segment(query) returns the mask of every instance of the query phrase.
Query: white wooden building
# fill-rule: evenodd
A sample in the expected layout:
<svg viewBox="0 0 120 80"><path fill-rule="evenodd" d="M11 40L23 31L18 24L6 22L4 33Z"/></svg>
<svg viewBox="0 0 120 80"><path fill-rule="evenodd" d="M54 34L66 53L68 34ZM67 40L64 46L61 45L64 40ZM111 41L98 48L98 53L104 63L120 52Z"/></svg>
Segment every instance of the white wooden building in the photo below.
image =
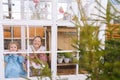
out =
<svg viewBox="0 0 120 80"><path fill-rule="evenodd" d="M61 65L57 63L57 53L60 52L71 52L76 51L76 54L77 52L78 51L70 47L71 43L70 42L70 35L73 35L73 37L75 32L75 28L74 24L71 23L72 18L74 15L74 14L78 15L79 14L77 8L76 0L0 0L0 43L1 41L0 50L0 80L26 80L23 78L5 78L5 71L4 58L4 54L9 53L7 50L8 43L11 41L18 41L20 45L20 51L17 53L21 53L26 54L30 52L26 51L26 50L30 43L32 38L37 35L38 35L42 36L43 40L43 44L46 48L45 54L46 53L47 53L51 55L51 61L50 65L51 65L52 76L52 80L85 80L86 78L86 74L79 74L79 68L78 64L61 64ZM92 12L97 13L99 13L94 10L93 6L95 6L94 1L95 0L83 0L84 4L84 6L88 14L90 17ZM59 69L58 67L62 66L62 67L66 66L66 65L70 67L71 65L74 65L76 67L73 69L73 73L71 72L65 73L64 70L67 70L68 67L62 70L64 71L59 74ZM29 72L29 62L27 65L27 77L33 80L37 80L37 78L35 77L30 77ZM99 38L103 40L104 42L104 35L103 37L104 31L100 33ZM107 0L99 0L102 5L106 5ZM45 77L43 80L49 80L49 79ZM57 49L62 49L62 51L60 51ZM79 58L78 54L75 55ZM67 15L64 15L64 13L67 13ZM104 25L101 26L103 26L102 28L104 29ZM38 1L39 2L34 2L34 1ZM74 13L72 13L72 10L73 10ZM68 69L70 70L72 68Z"/></svg>

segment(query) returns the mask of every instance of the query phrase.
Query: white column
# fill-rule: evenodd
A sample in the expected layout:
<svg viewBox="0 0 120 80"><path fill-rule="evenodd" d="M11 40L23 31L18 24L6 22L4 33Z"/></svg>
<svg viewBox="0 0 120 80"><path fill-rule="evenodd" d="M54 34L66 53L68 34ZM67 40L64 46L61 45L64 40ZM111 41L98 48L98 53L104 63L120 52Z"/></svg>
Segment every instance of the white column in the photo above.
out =
<svg viewBox="0 0 120 80"><path fill-rule="evenodd" d="M25 26L21 26L21 50L24 51L26 50L26 44L25 31Z"/></svg>
<svg viewBox="0 0 120 80"><path fill-rule="evenodd" d="M0 69L1 67L0 72L0 79L3 80L4 80L4 58L3 54L4 50L4 44L3 37L4 39L3 34L3 29L2 25L3 11L2 4L2 0L0 0L0 44L1 42L0 47Z"/></svg>
<svg viewBox="0 0 120 80"><path fill-rule="evenodd" d="M57 72L57 27L56 23L57 15L57 0L52 0L52 6L53 4L52 9L52 21L53 23L51 27L51 64L52 76L52 80L57 80L55 79Z"/></svg>
<svg viewBox="0 0 120 80"><path fill-rule="evenodd" d="M100 41L101 39L101 43L104 44L105 44L105 32L106 24L104 24L100 26L100 31L98 37ZM108 0L101 0L98 2L100 2L102 6L106 9ZM104 45L101 45L101 48L104 49L105 48ZM105 10L102 10L104 9L100 7L101 11L104 11L105 13ZM103 16L102 12L101 14L100 12L100 16ZM100 20L101 20L101 19L100 18ZM100 22L99 21L99 23L100 23Z"/></svg>
<svg viewBox="0 0 120 80"><path fill-rule="evenodd" d="M25 41L26 43L25 36L25 26L21 26L21 50L25 51L23 50L27 49L25 48L26 46ZM24 20L25 18L24 14L24 10L25 6L24 5L24 0L21 0L21 14L20 12L21 16L21 20Z"/></svg>
<svg viewBox="0 0 120 80"><path fill-rule="evenodd" d="M51 28L52 28L51 31L51 69L53 73L52 74L53 80L57 80L55 79L57 72L57 27L54 23Z"/></svg>
<svg viewBox="0 0 120 80"><path fill-rule="evenodd" d="M1 67L0 72L0 79L3 80L4 80L4 58L3 54L4 50L4 44L3 37L4 39L3 34L3 27L0 21L0 44L1 42L0 47L0 69Z"/></svg>
<svg viewBox="0 0 120 80"><path fill-rule="evenodd" d="M101 43L104 44L105 44L105 31L106 25L105 24L100 26L100 31L98 37L100 41L101 39ZM101 48L104 49L106 47L103 45L101 45Z"/></svg>
<svg viewBox="0 0 120 80"><path fill-rule="evenodd" d="M3 9L2 4L2 0L0 0L0 20L2 19L3 15ZM0 21L0 22L1 22L2 21Z"/></svg>

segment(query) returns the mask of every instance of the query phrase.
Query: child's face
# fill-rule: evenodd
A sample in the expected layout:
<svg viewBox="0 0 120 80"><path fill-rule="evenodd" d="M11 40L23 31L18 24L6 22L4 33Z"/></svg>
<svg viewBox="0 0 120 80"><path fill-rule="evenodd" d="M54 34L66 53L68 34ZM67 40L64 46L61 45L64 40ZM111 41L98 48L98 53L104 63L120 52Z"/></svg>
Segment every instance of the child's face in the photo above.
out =
<svg viewBox="0 0 120 80"><path fill-rule="evenodd" d="M14 52L17 51L17 45L16 44L12 44L11 46L10 44L10 51Z"/></svg>

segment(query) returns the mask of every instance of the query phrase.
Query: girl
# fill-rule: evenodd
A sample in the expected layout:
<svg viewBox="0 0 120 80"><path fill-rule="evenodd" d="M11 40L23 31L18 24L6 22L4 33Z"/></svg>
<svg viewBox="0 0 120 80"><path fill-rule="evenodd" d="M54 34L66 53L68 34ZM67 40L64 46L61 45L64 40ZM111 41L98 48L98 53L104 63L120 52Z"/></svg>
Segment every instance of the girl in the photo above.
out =
<svg viewBox="0 0 120 80"><path fill-rule="evenodd" d="M37 75L40 75L40 72L39 69L40 69L45 66L44 63L47 63L48 60L48 58L47 58L47 54L44 53L40 53L39 51L44 51L46 50L44 46L42 46L42 38L39 36L34 37L33 42L32 42L32 45L30 45L30 47L28 49L30 53L30 58L31 58L31 61L30 61L30 76L37 76ZM38 57L38 60L41 60L42 61L42 64L36 62ZM36 52L36 53L33 52ZM36 71L36 70L38 70ZM36 53L37 53L37 54Z"/></svg>
<svg viewBox="0 0 120 80"><path fill-rule="evenodd" d="M26 72L23 67L24 60L25 60L23 56L20 54L7 54L4 59L5 61L5 77L8 78L15 78L22 77L26 77ZM9 52L17 52L19 47L17 42L10 42L9 47L8 45Z"/></svg>
<svg viewBox="0 0 120 80"><path fill-rule="evenodd" d="M38 36L34 37L32 44L32 45L29 46L28 51L33 53L34 52L45 51L46 50L44 46L42 46L42 40L41 36Z"/></svg>
<svg viewBox="0 0 120 80"><path fill-rule="evenodd" d="M37 53L38 57L41 61L46 62L48 61L47 56L45 53L39 53L39 51L45 51L46 50L44 46L42 46L42 38L39 36L35 36L37 37L34 37L32 45L30 45L30 47L28 49L30 53L38 52Z"/></svg>

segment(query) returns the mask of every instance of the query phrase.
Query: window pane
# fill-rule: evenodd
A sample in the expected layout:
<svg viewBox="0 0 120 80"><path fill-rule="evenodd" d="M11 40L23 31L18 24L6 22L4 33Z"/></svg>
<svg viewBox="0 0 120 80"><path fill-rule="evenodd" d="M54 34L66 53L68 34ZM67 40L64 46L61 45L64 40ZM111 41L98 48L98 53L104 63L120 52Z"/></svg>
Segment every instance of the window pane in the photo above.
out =
<svg viewBox="0 0 120 80"><path fill-rule="evenodd" d="M21 27L19 26L10 26L6 25L8 26L4 25L4 49L8 49L8 43L12 41L17 41L19 43L20 47L21 50Z"/></svg>
<svg viewBox="0 0 120 80"><path fill-rule="evenodd" d="M26 19L39 20L43 19L47 20L52 18L51 17L52 3L50 1L46 2L48 1L43 1L39 0L41 1L37 3L32 0L22 0L24 1L20 0L4 0L3 3L3 9L4 19L18 19L16 20Z"/></svg>
<svg viewBox="0 0 120 80"><path fill-rule="evenodd" d="M58 27L58 49L63 50L74 50L74 47L72 46L73 44L72 45L72 40L77 38L76 31L77 29L74 27Z"/></svg>

